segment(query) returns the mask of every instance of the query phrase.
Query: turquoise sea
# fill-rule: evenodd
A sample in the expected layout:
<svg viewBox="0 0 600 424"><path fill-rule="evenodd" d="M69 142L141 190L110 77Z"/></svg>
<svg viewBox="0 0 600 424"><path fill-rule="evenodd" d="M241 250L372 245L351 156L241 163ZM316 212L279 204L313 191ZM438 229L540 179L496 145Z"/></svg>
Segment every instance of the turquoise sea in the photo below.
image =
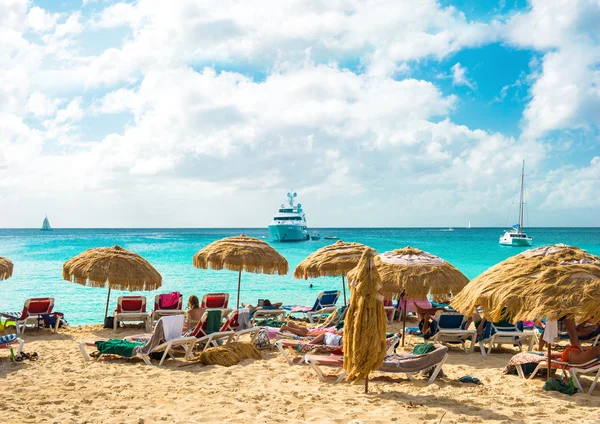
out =
<svg viewBox="0 0 600 424"><path fill-rule="evenodd" d="M42 232L36 229L0 229L0 255L9 258L15 265L13 277L0 283L0 311L21 310L25 300L31 297L50 296L55 298L55 310L63 312L70 325L97 323L102 322L107 293L106 289L90 288L62 280L62 263L89 248L118 245L138 253L151 262L163 277L163 286L155 292L144 292L150 305L156 293L178 290L186 297L192 294L200 295L212 291L222 291L231 293L230 302L235 305L237 273L229 271L198 270L192 266L192 257L194 253L211 242L227 236L243 234L257 237L268 236L266 229L56 229L51 232ZM374 228L366 229L318 229L322 236L335 235L346 241L354 241L366 244L381 252L410 245L431 252L451 262L471 279L496 263L520 252L525 248L499 246L498 239L503 232L501 228L456 228L452 231L438 228ZM322 278L305 281L293 279L293 270L298 263L315 250L333 242L323 239L319 241L288 243L271 242L289 261L290 273L285 276L242 274L242 302L256 303L258 298L268 298L272 301L281 301L287 304L312 304L319 290L341 288L340 278ZM534 238L534 247L554 243L563 243L577 246L600 256L600 228L528 228L526 232ZM121 292L111 292L111 310L114 310L116 299Z"/></svg>

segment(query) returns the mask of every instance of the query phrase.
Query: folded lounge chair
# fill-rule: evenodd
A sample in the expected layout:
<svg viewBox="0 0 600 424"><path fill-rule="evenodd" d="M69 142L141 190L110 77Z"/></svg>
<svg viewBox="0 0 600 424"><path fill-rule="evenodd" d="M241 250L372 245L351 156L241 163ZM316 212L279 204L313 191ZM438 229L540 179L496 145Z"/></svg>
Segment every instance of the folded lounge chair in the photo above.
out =
<svg viewBox="0 0 600 424"><path fill-rule="evenodd" d="M185 311L182 310L182 304L183 298L179 292L174 292L170 293L164 294L159 294L155 296L154 305L154 309L151 314L151 322L152 324L163 316L185 314Z"/></svg>
<svg viewBox="0 0 600 424"><path fill-rule="evenodd" d="M307 317L310 323L314 323L314 317L318 316L319 318L318 322L327 314L334 312L336 308L336 303L340 295L340 290L333 290L331 291L324 291L319 294L312 307L300 306L289 307L286 309L290 309L290 315L300 313Z"/></svg>
<svg viewBox="0 0 600 424"><path fill-rule="evenodd" d="M448 357L446 346L435 344L435 348L432 352L422 355L410 354L388 354L379 370L382 372L405 373L411 381L415 381L414 375L418 373L433 369L433 372L427 382L427 385L431 384L437 377ZM306 354L305 360L315 372L321 381L327 381L325 376L319 366L329 366L342 369L335 382L340 382L347 376L343 368L343 356L331 355L320 355Z"/></svg>
<svg viewBox="0 0 600 424"><path fill-rule="evenodd" d="M147 332L149 328L150 315L146 312L146 296L120 296L117 300L117 308L114 313L114 330L116 331L119 322L143 322Z"/></svg>
<svg viewBox="0 0 600 424"><path fill-rule="evenodd" d="M600 357L583 364L572 364L556 360L551 360L551 368L562 370L563 375L566 373L573 378L573 382L580 392L585 393L578 377L579 374L586 374L595 373L593 381L587 393L588 395L592 394L600 377ZM541 362L540 361L535 369L528 378L532 380L539 370L547 367L547 360ZM525 377L521 367L518 373L524 378Z"/></svg>
<svg viewBox="0 0 600 424"><path fill-rule="evenodd" d="M191 337L182 336L184 317L180 315L175 316L168 316L160 318L156 325L154 330L149 339L146 339L147 335L136 336L132 336L125 339L105 339L85 340L79 343L79 348L85 361L91 360L85 347L93 347L99 349L101 353L97 356L97 360L105 354L114 354L124 357L140 357L148 365L152 365L149 354L162 352L163 354L158 365L161 366L168 357L174 358L172 351L178 347L183 347L186 353L185 360L190 359L193 352L193 348L198 340L196 337ZM145 344L143 340L147 340Z"/></svg>
<svg viewBox="0 0 600 424"><path fill-rule="evenodd" d="M64 315L61 313L56 313L52 312L54 305L54 298L44 297L46 298L32 298L25 301L22 312L4 312L0 314L8 322L14 322L17 335L26 329L27 325L34 325L38 327L44 315L53 315L57 318L53 331L57 331L60 324L60 318Z"/></svg>
<svg viewBox="0 0 600 424"><path fill-rule="evenodd" d="M24 343L24 341L16 336L15 334L11 334L4 336L0 336L0 348L3 348L10 349L11 346L18 344L18 348L16 353L15 351L15 355L19 355L22 351Z"/></svg>
<svg viewBox="0 0 600 424"><path fill-rule="evenodd" d="M522 323L518 323L515 325L503 321L495 323L487 322L483 331L482 336L479 342L480 349L483 356L491 353L493 347L497 348L503 344L517 345L522 352L522 343L528 343L528 351L532 351L536 336L532 331L522 331ZM486 353L485 344L488 343L488 348Z"/></svg>
<svg viewBox="0 0 600 424"><path fill-rule="evenodd" d="M476 340L477 333L476 329L470 330L464 328L467 320L465 316L458 313L447 311L441 311L436 320L437 325L437 329L432 338L432 342L449 343L461 343L465 353L472 353L474 349ZM471 343L468 351L465 342L470 339Z"/></svg>

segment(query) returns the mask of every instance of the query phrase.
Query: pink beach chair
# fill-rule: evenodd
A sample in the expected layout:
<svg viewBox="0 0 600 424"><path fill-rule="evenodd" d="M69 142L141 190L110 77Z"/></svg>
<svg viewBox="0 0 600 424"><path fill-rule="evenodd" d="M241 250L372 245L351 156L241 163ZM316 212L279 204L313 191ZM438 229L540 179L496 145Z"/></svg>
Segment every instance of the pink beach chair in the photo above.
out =
<svg viewBox="0 0 600 424"><path fill-rule="evenodd" d="M37 327L44 315L56 315L56 324L52 331L57 331L60 324L60 318L64 314L58 313L53 313L52 310L54 306L54 298L44 297L46 298L32 298L25 301L23 309L21 313L15 312L5 312L0 315L8 322L15 322L16 335L18 334L26 329L27 325L30 324Z"/></svg>
<svg viewBox="0 0 600 424"><path fill-rule="evenodd" d="M117 308L114 313L114 328L115 332L117 329L118 322L143 322L145 326L146 331L149 331L149 325L150 317L146 310L146 296L120 296L117 300Z"/></svg>
<svg viewBox="0 0 600 424"><path fill-rule="evenodd" d="M173 292L165 294L159 294L155 296L154 305L154 309L151 315L151 323L154 324L154 322L159 320L163 316L177 315L186 313L182 309L183 298L179 292Z"/></svg>

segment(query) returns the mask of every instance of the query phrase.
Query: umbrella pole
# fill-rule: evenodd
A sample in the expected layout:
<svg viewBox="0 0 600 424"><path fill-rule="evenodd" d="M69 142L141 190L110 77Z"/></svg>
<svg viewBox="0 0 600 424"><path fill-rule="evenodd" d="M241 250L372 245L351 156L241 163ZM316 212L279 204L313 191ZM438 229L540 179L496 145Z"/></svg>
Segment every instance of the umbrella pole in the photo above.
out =
<svg viewBox="0 0 600 424"><path fill-rule="evenodd" d="M403 321L402 340L402 346L403 348L405 344L406 334L405 329L406 331L406 327L407 307L407 298L405 293L404 298L403 317Z"/></svg>
<svg viewBox="0 0 600 424"><path fill-rule="evenodd" d="M108 315L109 299L110 299L111 287L109 286L107 299L105 313L105 319Z"/></svg>
<svg viewBox="0 0 600 424"><path fill-rule="evenodd" d="M236 309L240 310L239 309L240 299L240 295L241 277L241 270L240 268L238 279L238 287L237 304Z"/></svg>
<svg viewBox="0 0 600 424"><path fill-rule="evenodd" d="M342 274L342 282L344 298L344 303L345 307L347 305L346 290L345 286L345 281L344 274Z"/></svg>
<svg viewBox="0 0 600 424"><path fill-rule="evenodd" d="M547 356L548 354L547 369L547 379L550 379L551 375L551 343L548 342L548 351Z"/></svg>
<svg viewBox="0 0 600 424"><path fill-rule="evenodd" d="M365 394L368 393L368 384L369 376L367 375L365 379Z"/></svg>

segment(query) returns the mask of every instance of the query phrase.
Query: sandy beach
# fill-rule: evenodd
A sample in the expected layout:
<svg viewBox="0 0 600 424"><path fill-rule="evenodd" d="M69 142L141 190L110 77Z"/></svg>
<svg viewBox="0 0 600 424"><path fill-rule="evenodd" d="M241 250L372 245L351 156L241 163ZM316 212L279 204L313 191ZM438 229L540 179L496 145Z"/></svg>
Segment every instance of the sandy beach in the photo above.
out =
<svg viewBox="0 0 600 424"><path fill-rule="evenodd" d="M446 376L425 387L425 379L413 384L405 376L375 373L370 384L370 394L364 394L362 385L322 383L307 365L289 367L277 350L263 351L263 360L247 360L233 367L205 366L170 360L161 367L149 367L138 359L131 360L112 358L84 362L77 347L79 341L91 336L114 337L114 332L96 326L65 327L56 334L46 331L29 330L24 336L26 352L38 352L40 359L36 362L10 363L6 350L1 351L0 382L4 387L0 411L3 423L204 423L208 422L269 423L281 422L382 423L392 422L445 423L483 422L498 423L554 423L565 422L596 423L599 419L600 402L599 389L592 397L582 393L571 396L542 391L543 379L526 381L512 375L502 376L501 371L516 349L505 349L484 358L477 352L466 355L457 347L451 347L449 359L444 367ZM465 375L477 376L483 383L479 386L460 383L456 379ZM128 328L117 332L119 337L139 333L140 329ZM409 336L405 350L409 352L419 339ZM393 324L388 330L397 332L400 324ZM583 376L584 388L589 387L590 379Z"/></svg>

